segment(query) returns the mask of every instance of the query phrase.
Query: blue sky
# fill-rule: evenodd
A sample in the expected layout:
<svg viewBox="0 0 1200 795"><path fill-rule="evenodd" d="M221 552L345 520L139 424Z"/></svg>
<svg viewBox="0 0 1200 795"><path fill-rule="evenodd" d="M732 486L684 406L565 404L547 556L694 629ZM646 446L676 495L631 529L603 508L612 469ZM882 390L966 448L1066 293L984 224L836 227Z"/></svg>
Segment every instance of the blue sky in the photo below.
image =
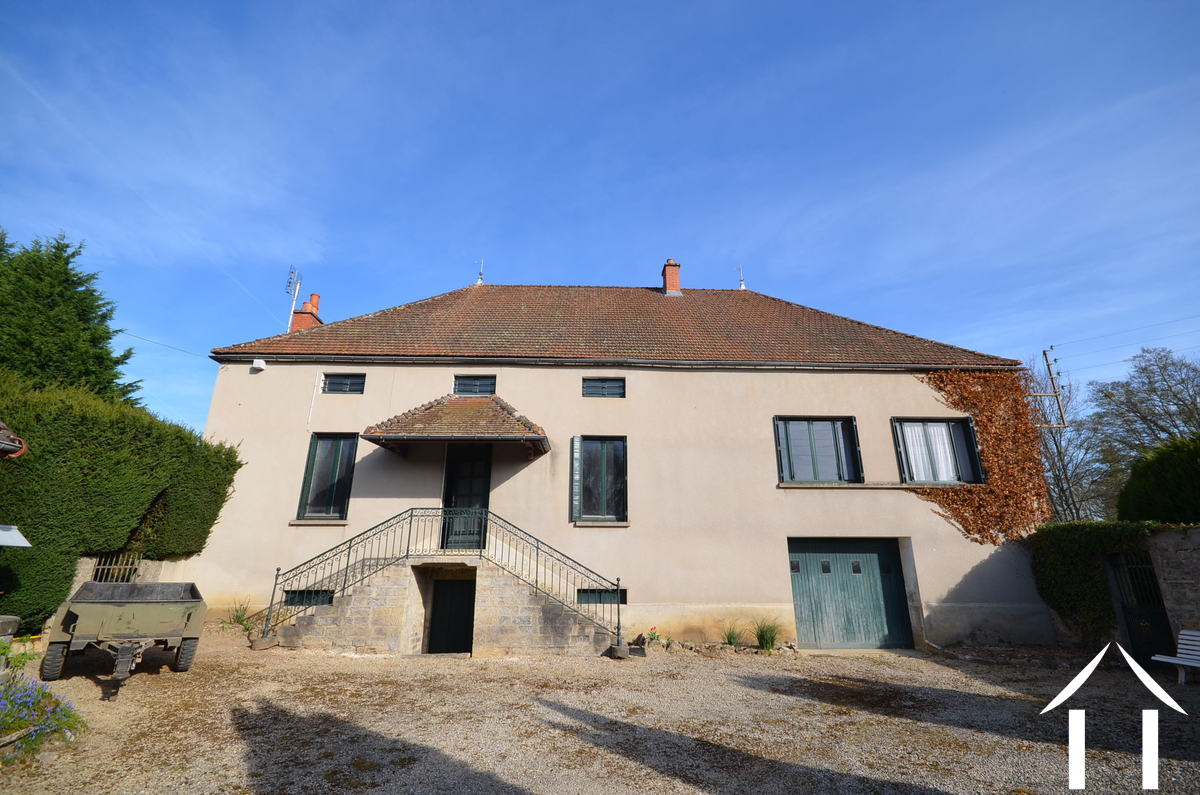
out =
<svg viewBox="0 0 1200 795"><path fill-rule="evenodd" d="M736 287L738 265L755 290L889 327L1020 359L1058 342L1062 368L1076 381L1121 376L1124 359L1145 342L1200 354L1200 5L1193 3L613 3L487 2L46 3L8 5L0 38L0 223L17 242L60 233L88 244L82 267L98 272L126 330L197 355L122 336L136 352L127 373L144 381L143 399L160 414L202 429L216 368L207 349L283 331L290 303L282 288L290 265L304 272L304 292L321 292L325 320L349 317L467 285L483 257L489 283L654 284L668 255L683 263L684 287Z"/></svg>

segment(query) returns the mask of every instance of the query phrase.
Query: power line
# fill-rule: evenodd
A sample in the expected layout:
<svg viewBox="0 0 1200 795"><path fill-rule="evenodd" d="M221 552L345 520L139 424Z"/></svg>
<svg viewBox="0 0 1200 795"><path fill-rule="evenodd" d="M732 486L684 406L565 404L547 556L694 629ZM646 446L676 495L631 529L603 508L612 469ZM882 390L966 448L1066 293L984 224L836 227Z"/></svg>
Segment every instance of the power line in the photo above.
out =
<svg viewBox="0 0 1200 795"><path fill-rule="evenodd" d="M172 345L148 338L127 331L121 330L118 333L174 350L189 355L204 358L203 354L198 354Z"/></svg>
<svg viewBox="0 0 1200 795"><path fill-rule="evenodd" d="M1130 342L1084 352L1069 354L1074 357L1081 357L1090 355L1096 353L1114 350L1135 345L1142 346L1146 343L1176 337L1200 333L1200 328L1187 331L1147 339L1136 343Z"/></svg>
<svg viewBox="0 0 1200 795"><path fill-rule="evenodd" d="M1128 359L1122 359L1103 363L1089 365L1077 368L1065 368L1070 372L1074 372L1121 363L1128 361ZM1196 349L1200 349L1200 345L1178 349L1174 352L1182 352Z"/></svg>
<svg viewBox="0 0 1200 795"><path fill-rule="evenodd" d="M1145 325L1080 339L1055 344L1056 348L1079 343L1115 336L1126 333L1169 324L1197 318L1200 318L1200 314Z"/></svg>

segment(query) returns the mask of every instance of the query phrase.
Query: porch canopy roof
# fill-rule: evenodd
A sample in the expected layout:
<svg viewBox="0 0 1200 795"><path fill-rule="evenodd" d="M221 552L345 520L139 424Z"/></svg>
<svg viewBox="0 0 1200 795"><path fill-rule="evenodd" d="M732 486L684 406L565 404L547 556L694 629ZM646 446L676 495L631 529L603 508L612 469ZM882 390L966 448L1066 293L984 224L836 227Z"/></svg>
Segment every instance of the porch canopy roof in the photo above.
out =
<svg viewBox="0 0 1200 795"><path fill-rule="evenodd" d="M549 441L543 429L520 414L509 404L496 395L476 396L456 396L451 394L443 396L365 429L360 437L385 448L400 452L405 444L415 442L492 442L525 444L532 454L540 455L549 451Z"/></svg>

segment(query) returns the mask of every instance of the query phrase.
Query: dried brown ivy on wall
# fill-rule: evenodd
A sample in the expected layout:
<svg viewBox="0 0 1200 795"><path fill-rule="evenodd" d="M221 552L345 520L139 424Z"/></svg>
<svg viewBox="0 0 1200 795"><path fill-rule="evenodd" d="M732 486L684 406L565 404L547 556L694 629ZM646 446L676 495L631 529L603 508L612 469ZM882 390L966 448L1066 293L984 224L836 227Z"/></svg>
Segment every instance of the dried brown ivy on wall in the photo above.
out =
<svg viewBox="0 0 1200 795"><path fill-rule="evenodd" d="M956 525L967 538L978 543L999 544L1025 537L1049 518L1050 512L1041 459L1040 436L1026 397L1031 391L1025 371L974 371L944 370L918 377L936 391L944 404L973 418L986 482L953 487L911 488L912 493L939 506L934 512Z"/></svg>

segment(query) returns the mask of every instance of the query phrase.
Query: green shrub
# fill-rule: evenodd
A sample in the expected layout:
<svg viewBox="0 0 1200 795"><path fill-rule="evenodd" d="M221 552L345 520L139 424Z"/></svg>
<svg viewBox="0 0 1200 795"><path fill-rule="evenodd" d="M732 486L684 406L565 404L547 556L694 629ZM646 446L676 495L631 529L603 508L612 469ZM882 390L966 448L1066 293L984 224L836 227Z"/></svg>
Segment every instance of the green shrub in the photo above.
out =
<svg viewBox="0 0 1200 795"><path fill-rule="evenodd" d="M722 628L722 639L725 644L736 646L742 645L744 641L744 631L735 621L731 621Z"/></svg>
<svg viewBox="0 0 1200 795"><path fill-rule="evenodd" d="M1118 497L1118 515L1123 520L1148 520L1173 523L1200 522L1200 434L1191 438L1181 438L1165 443L1134 463L1128 480Z"/></svg>
<svg viewBox="0 0 1200 795"><path fill-rule="evenodd" d="M1028 538L1032 551L1032 568L1037 589L1043 600L1057 613L1067 626L1080 633L1086 643L1093 645L1110 637L1115 627L1115 617L1110 596L1105 561L1106 557L1144 549L1147 537L1168 528L1153 522L1102 522L1078 521L1044 525Z"/></svg>
<svg viewBox="0 0 1200 795"><path fill-rule="evenodd" d="M39 390L14 373L0 371L0 416L30 444L28 454L0 463L0 523L19 525L31 548L0 548L0 612L21 616L24 629L35 630L68 595L78 557L134 548L153 560L199 553L225 499L239 463L233 448L203 442L195 432L159 419L141 407L109 401L79 388L57 387Z"/></svg>
<svg viewBox="0 0 1200 795"><path fill-rule="evenodd" d="M775 619L759 619L753 623L753 633L759 648L763 650L772 650L775 648L781 628L780 622Z"/></svg>

